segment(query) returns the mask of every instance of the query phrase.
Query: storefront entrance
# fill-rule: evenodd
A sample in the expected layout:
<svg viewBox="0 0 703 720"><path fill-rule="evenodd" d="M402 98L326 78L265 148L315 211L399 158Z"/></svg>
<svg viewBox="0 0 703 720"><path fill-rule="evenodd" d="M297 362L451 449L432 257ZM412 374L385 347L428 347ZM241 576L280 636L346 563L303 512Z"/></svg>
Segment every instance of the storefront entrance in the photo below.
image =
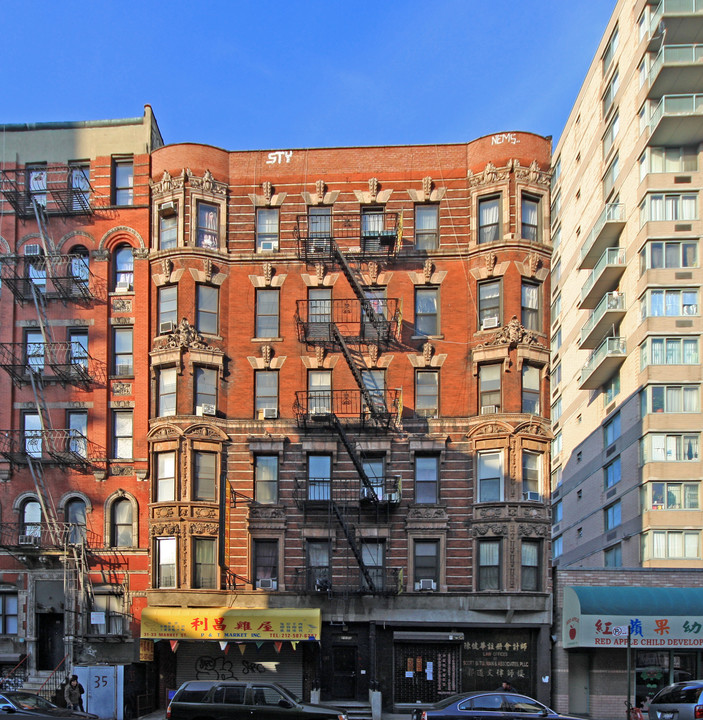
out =
<svg viewBox="0 0 703 720"><path fill-rule="evenodd" d="M398 704L417 703L433 703L450 695L460 692L461 660L461 647L460 643L440 644L419 642L417 643L396 643L394 647L394 702Z"/></svg>
<svg viewBox="0 0 703 720"><path fill-rule="evenodd" d="M332 686L331 688L333 697L337 699L355 699L357 686L357 652L356 647L336 645L332 649L333 669Z"/></svg>

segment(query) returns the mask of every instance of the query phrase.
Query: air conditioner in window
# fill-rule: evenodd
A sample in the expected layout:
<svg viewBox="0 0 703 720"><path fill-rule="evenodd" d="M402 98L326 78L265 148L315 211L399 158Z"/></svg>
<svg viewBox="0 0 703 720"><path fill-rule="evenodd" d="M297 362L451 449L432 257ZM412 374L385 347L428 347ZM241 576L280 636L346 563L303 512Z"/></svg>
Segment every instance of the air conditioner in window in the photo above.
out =
<svg viewBox="0 0 703 720"><path fill-rule="evenodd" d="M217 410L215 404L205 403L196 407L196 416L212 415L216 415Z"/></svg>
<svg viewBox="0 0 703 720"><path fill-rule="evenodd" d="M116 365L115 371L115 375L120 376L133 376L133 366L126 364Z"/></svg>
<svg viewBox="0 0 703 720"><path fill-rule="evenodd" d="M172 332L174 329L174 321L166 321L159 324L159 334L166 334Z"/></svg>
<svg viewBox="0 0 703 720"><path fill-rule="evenodd" d="M172 217L177 215L177 208L175 202L166 202L159 206L159 215L162 217Z"/></svg>
<svg viewBox="0 0 703 720"><path fill-rule="evenodd" d="M481 415L489 414L493 414L498 412L498 406L496 405L488 405L486 406L482 406L481 409Z"/></svg>
<svg viewBox="0 0 703 720"><path fill-rule="evenodd" d="M41 248L39 244L26 244L24 250L25 256L36 256L41 255Z"/></svg>
<svg viewBox="0 0 703 720"><path fill-rule="evenodd" d="M40 538L35 535L20 535L18 540L18 544L22 546L28 546L37 547L39 546Z"/></svg>
<svg viewBox="0 0 703 720"><path fill-rule="evenodd" d="M487 317L482 320L481 327L482 330L488 329L497 328L499 324L499 320L498 317Z"/></svg>
<svg viewBox="0 0 703 720"><path fill-rule="evenodd" d="M264 579L259 579L256 584L257 588L261 589L270 590L277 590L277 580L269 578Z"/></svg>
<svg viewBox="0 0 703 720"><path fill-rule="evenodd" d="M258 252L273 252L278 250L278 245L277 241L259 241Z"/></svg>
<svg viewBox="0 0 703 720"><path fill-rule="evenodd" d="M398 503L400 499L399 494L398 492L392 492L390 493L386 493L384 498L387 502L392 503Z"/></svg>
<svg viewBox="0 0 703 720"><path fill-rule="evenodd" d="M429 590L433 591L436 590L436 582L431 579L420 579L418 583L417 582L418 588L420 591Z"/></svg>
<svg viewBox="0 0 703 720"><path fill-rule="evenodd" d="M262 414L264 419L276 419L278 416L278 412L277 408L264 408Z"/></svg>
<svg viewBox="0 0 703 720"><path fill-rule="evenodd" d="M533 491L523 492L523 500L532 501L541 501L541 493Z"/></svg>
<svg viewBox="0 0 703 720"><path fill-rule="evenodd" d="M122 293L129 292L131 288L131 284L128 282L117 282L115 288L115 292L120 293Z"/></svg>

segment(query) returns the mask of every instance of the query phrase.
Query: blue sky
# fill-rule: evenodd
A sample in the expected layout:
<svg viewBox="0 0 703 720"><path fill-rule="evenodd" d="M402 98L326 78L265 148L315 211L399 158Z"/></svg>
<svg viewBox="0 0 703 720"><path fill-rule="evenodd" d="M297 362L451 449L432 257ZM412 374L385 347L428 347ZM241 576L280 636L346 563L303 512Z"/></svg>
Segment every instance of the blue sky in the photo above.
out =
<svg viewBox="0 0 703 720"><path fill-rule="evenodd" d="M139 116L145 103L151 103L166 143L200 141L233 150L242 149L462 142L499 131L524 130L559 137L616 0L461 0L321 1L158 0L2 0L3 84L0 100L0 123L101 119Z"/></svg>

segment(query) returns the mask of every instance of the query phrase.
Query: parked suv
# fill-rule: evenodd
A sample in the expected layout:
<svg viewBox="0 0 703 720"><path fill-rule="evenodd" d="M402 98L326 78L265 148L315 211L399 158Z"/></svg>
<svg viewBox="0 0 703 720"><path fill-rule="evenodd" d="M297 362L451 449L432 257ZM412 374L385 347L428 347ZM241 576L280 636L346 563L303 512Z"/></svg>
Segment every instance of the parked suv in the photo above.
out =
<svg viewBox="0 0 703 720"><path fill-rule="evenodd" d="M695 720L703 718L703 680L691 680L693 681L675 683L664 688L651 700L648 711L650 720Z"/></svg>
<svg viewBox="0 0 703 720"><path fill-rule="evenodd" d="M176 692L168 707L166 714L166 720L231 720L246 717L252 720L347 720L345 711L331 706L307 704L301 701L294 693L275 683L224 681L190 681L183 684Z"/></svg>

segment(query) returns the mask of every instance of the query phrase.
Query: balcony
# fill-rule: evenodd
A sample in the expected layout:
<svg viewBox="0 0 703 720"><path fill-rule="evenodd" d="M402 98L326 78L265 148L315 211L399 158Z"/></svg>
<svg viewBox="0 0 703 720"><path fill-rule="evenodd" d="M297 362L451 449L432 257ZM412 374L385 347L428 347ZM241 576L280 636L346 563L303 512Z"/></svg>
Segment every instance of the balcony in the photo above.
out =
<svg viewBox="0 0 703 720"><path fill-rule="evenodd" d="M600 387L611 377L626 358L626 338L614 337L608 337L601 344L591 355L581 372L579 379L579 389L595 389Z"/></svg>
<svg viewBox="0 0 703 720"><path fill-rule="evenodd" d="M593 227L581 249L581 257L579 269L592 269L608 247L615 245L625 224L625 206L621 203L612 203L606 205L603 211Z"/></svg>
<svg viewBox="0 0 703 720"><path fill-rule="evenodd" d="M68 544L84 544L90 548L97 548L102 546L101 539L98 534L89 530L83 525L61 522L51 523L41 522L23 524L15 522L0 522L0 547L7 549L40 555L53 551L58 552L63 552Z"/></svg>
<svg viewBox="0 0 703 720"><path fill-rule="evenodd" d="M649 123L650 133L648 144L657 146L666 145L694 145L703 141L703 94L687 94L683 95L667 95L663 96L651 115Z"/></svg>
<svg viewBox="0 0 703 720"><path fill-rule="evenodd" d="M373 411L367 404L360 389L303 391L296 392L294 411L299 424L306 427L323 427L330 424L333 417L345 424L377 427L379 420L387 425L401 412L401 391L397 389L391 390L381 390L371 387L368 392L374 402Z"/></svg>
<svg viewBox="0 0 703 720"><path fill-rule="evenodd" d="M357 475L344 479L326 477L320 478L312 477L294 478L294 502L299 509L306 510L323 509L326 514L329 503L333 503L340 508L353 508L358 509L384 507L393 508L399 505L402 491L402 476L393 476L382 478L370 478L373 489L373 495L370 489L363 484Z"/></svg>
<svg viewBox="0 0 703 720"><path fill-rule="evenodd" d="M340 333L347 341L355 343L388 343L398 331L401 317L399 300L394 298L388 299L376 298L369 300L380 321L376 327L368 320L358 298L328 300L297 300L296 318L300 343L336 345L335 335L332 330L332 325L336 326Z"/></svg>
<svg viewBox="0 0 703 720"><path fill-rule="evenodd" d="M395 253L400 245L402 236L402 221L399 213L382 211L377 213L345 213L325 215L298 215L296 219L295 236L297 240L299 258L309 262L314 262L334 259L336 248L345 253L353 253L368 258L389 256Z"/></svg>
<svg viewBox="0 0 703 720"><path fill-rule="evenodd" d="M105 460L105 452L99 452L98 446L87 439L84 435L72 429L32 430L23 431L17 430L0 430L0 455L15 466L25 466L31 462L46 465L55 465L76 470L85 473L90 471L94 465Z"/></svg>
<svg viewBox="0 0 703 720"><path fill-rule="evenodd" d="M690 45L667 45L662 47L652 64L649 75L649 98L659 98L666 94L677 94L689 92L703 92L703 45L698 44Z"/></svg>
<svg viewBox="0 0 703 720"><path fill-rule="evenodd" d="M604 337L624 316L626 311L624 294L615 291L606 293L593 311L582 329L579 347L583 349L592 349L598 347Z"/></svg>
<svg viewBox="0 0 703 720"><path fill-rule="evenodd" d="M624 248L608 248L602 255L589 275L581 291L581 300L579 304L579 309L593 309L606 292L616 287L625 270L626 264L626 254Z"/></svg>
<svg viewBox="0 0 703 720"><path fill-rule="evenodd" d="M300 594L313 594L324 593L330 596L364 595L366 594L395 596L403 591L404 577L403 567L367 567L374 586L371 590L363 577L357 565L349 568L320 567L296 568L294 572L293 590Z"/></svg>
<svg viewBox="0 0 703 720"><path fill-rule="evenodd" d="M66 165L49 165L0 171L0 190L14 210L17 216L23 219L34 217L34 207L35 203L48 216L60 216L93 215L94 209L91 200L92 187L83 168Z"/></svg>
<svg viewBox="0 0 703 720"><path fill-rule="evenodd" d="M651 45L661 41L660 25L663 20L663 26L666 30L666 39L668 43L673 44L691 43L700 38L703 27L703 0L661 0L652 14L649 32Z"/></svg>

